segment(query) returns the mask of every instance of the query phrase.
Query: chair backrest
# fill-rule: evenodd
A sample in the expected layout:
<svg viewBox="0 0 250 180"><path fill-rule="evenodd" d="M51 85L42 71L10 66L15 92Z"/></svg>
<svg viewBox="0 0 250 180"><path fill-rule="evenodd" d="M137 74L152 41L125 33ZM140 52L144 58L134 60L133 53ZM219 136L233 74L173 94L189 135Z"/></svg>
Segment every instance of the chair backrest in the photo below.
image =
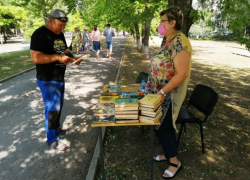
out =
<svg viewBox="0 0 250 180"><path fill-rule="evenodd" d="M142 72L140 72L137 77L135 81L135 83L141 83L143 79L146 83L148 80L148 73Z"/></svg>
<svg viewBox="0 0 250 180"><path fill-rule="evenodd" d="M189 99L189 105L191 105L193 106L203 113L207 116L209 116L211 113L214 107L218 100L218 94L211 88L207 86L198 84L199 85L196 85Z"/></svg>

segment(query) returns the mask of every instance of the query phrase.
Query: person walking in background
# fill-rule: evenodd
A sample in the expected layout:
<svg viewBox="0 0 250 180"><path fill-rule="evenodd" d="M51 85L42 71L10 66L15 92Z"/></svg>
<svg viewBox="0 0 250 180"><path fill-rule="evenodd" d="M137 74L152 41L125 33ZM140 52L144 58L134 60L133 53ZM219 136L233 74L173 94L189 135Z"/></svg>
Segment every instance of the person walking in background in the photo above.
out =
<svg viewBox="0 0 250 180"><path fill-rule="evenodd" d="M111 25L109 24L107 24L107 27L104 31L103 36L107 37L106 38L106 49L107 53L106 58L110 58L111 59L113 45L113 41L112 37L116 36L115 35L114 31L115 30L111 29Z"/></svg>
<svg viewBox="0 0 250 180"><path fill-rule="evenodd" d="M70 52L67 46L65 38L62 32L67 24L68 19L64 11L58 9L54 9L48 14L43 14L47 19L46 25L35 30L31 37L30 50L32 59L36 66L37 75L36 76L38 85L40 89L45 106L45 124L47 136L47 142L50 147L60 151L64 151L68 149L68 146L60 141L59 140L59 135L64 135L68 133L68 130L63 130L60 126L60 121L61 111L63 106L65 86L64 79L66 67L67 64L74 61L74 56ZM80 61L75 64L80 64Z"/></svg>
<svg viewBox="0 0 250 180"><path fill-rule="evenodd" d="M150 63L150 68L147 86L145 89L145 94L156 94L161 95L162 99L163 107L166 111L161 119L160 118L161 125L155 127L155 133L164 151L164 154L155 156L154 160L158 162L163 161L169 161L169 166L164 172L162 176L165 179L171 179L179 173L182 168L182 164L177 157L177 145L175 133L176 126L174 125L177 118L182 104L185 98L190 77L191 69L191 63L192 47L188 39L181 31L183 23L183 13L179 7L172 7L166 10L165 10L160 13L161 18L161 22L158 28L158 33L166 37L166 42L158 52L156 52Z"/></svg>
<svg viewBox="0 0 250 180"><path fill-rule="evenodd" d="M95 51L97 59L99 59L100 46L101 34L99 30L97 30L97 25L94 25L94 27L91 33L91 37L90 35L92 42L93 40L93 47Z"/></svg>
<svg viewBox="0 0 250 180"><path fill-rule="evenodd" d="M80 53L81 44L82 40L81 32L79 31L77 27L76 28L75 26L74 31L72 35L72 46L76 48L76 54L79 55Z"/></svg>
<svg viewBox="0 0 250 180"><path fill-rule="evenodd" d="M84 50L86 50L87 55L89 53L90 39L90 34L89 34L87 29L85 26L84 31L82 37L83 37L84 45Z"/></svg>

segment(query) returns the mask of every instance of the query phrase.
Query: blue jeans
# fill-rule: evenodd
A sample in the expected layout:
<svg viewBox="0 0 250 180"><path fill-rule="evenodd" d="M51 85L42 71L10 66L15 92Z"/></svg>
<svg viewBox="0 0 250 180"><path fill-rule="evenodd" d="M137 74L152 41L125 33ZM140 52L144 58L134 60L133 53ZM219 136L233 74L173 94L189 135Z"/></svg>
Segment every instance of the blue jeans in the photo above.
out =
<svg viewBox="0 0 250 180"><path fill-rule="evenodd" d="M113 44L112 46L113 42L114 41L106 41L106 49L109 49L111 52L112 50Z"/></svg>
<svg viewBox="0 0 250 180"><path fill-rule="evenodd" d="M47 141L45 141L49 144L55 141L59 141L59 135L58 137L57 131L60 126L60 122L61 111L63 106L64 96L64 92L65 86L64 82L50 81L41 81L37 79L37 83L41 91L43 99L45 106L45 125L47 136Z"/></svg>
<svg viewBox="0 0 250 180"><path fill-rule="evenodd" d="M100 41L93 41L93 49L96 51L100 51Z"/></svg>

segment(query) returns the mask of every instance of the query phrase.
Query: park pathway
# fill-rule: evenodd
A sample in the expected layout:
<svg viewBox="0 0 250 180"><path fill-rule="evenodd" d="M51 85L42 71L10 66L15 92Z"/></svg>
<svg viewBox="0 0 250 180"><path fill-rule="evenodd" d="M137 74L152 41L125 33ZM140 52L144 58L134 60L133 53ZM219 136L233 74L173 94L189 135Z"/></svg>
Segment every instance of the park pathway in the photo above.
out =
<svg viewBox="0 0 250 180"><path fill-rule="evenodd" d="M68 65L65 78L66 84L65 100L61 118L61 122L64 128L70 128L72 133L60 139L71 147L67 152L57 152L48 148L46 142L44 123L44 107L40 92L37 86L35 77L36 71L33 70L4 82L0 84L0 179L3 180L51 180L85 179L93 154L98 137L98 130L90 127L93 111L102 91L104 85L110 82L114 82L116 77L124 49L125 37L115 37L114 42L113 60L105 59L106 51L101 51L98 61L92 52L92 56L86 58L80 66L72 65Z"/></svg>

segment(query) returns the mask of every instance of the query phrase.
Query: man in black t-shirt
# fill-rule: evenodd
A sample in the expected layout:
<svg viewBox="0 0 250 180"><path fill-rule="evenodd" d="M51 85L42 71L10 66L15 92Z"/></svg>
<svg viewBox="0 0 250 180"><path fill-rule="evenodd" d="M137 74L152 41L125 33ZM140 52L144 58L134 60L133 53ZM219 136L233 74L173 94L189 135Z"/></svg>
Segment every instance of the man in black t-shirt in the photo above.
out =
<svg viewBox="0 0 250 180"><path fill-rule="evenodd" d="M60 126L60 117L64 99L64 90L65 86L64 81L64 77L67 64L75 60L69 49L68 49L64 35L62 32L67 24L68 19L64 11L57 9L53 9L50 14L44 14L47 21L45 25L39 28L32 34L30 47L31 55L33 61L36 65L37 75L37 83L41 91L42 95L45 105L45 124L47 136L47 142L51 148L63 151L69 148L63 143L59 141L59 135L67 134L68 130L63 130ZM76 63L78 65L82 62L80 61Z"/></svg>

